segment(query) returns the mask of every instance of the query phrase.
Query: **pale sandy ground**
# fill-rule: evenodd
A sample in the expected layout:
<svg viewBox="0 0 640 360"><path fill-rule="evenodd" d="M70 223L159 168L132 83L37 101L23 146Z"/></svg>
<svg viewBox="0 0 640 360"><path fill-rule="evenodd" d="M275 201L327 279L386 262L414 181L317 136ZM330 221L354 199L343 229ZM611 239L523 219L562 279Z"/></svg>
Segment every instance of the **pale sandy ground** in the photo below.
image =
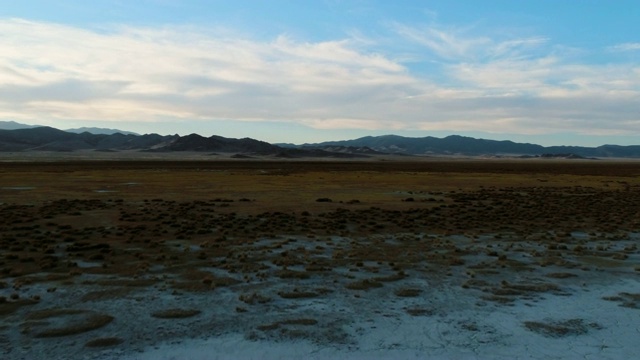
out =
<svg viewBox="0 0 640 360"><path fill-rule="evenodd" d="M640 336L640 310L623 308L612 302L603 302L602 297L625 291L640 292L640 282L636 280L619 280L611 283L592 286L587 290L577 290L569 297L548 296L534 304L523 302L511 307L491 305L477 307L477 298L466 295L455 289L440 289L434 294L436 315L415 317L410 315L374 316L355 313L350 323L344 325L344 331L355 335L353 344L344 346L318 345L308 341L250 341L240 334L229 334L206 340L180 340L145 349L143 353L125 356L124 359L193 359L395 359L423 359L427 358L450 359L632 359L638 355L638 340ZM533 333L522 326L522 321L536 321L545 319L557 320L583 319L588 328L587 333L556 338ZM592 327L591 323L598 323L598 329Z"/></svg>
<svg viewBox="0 0 640 360"><path fill-rule="evenodd" d="M460 285L469 280L467 266L489 259L481 253L466 256L467 264L447 270L423 264L406 270L408 277L395 281L385 282L383 287L364 290L347 289L343 280L348 273L358 280L372 275L362 271L351 274L347 268L336 268L327 274L302 280L270 279L264 282L249 281L203 293L173 292L160 286L138 289L127 295L96 301L82 301L82 296L94 289L79 282L47 295L34 309L59 307L92 310L114 316L115 320L103 328L76 335L57 338L32 338L23 333L23 311L12 315L0 329L0 344L5 360L70 359L128 360L177 359L476 359L629 359L637 357L640 334L640 298L630 300L630 306L622 306L624 299L610 299L625 293L640 297L640 273L634 268L639 262L637 251L626 260L602 267L587 265L569 270L551 265L523 272L504 270L481 278L494 284L500 284L501 279L517 284L554 283L560 290L528 293L507 304L482 299L488 294L477 288L465 288ZM156 310L176 307L201 310L200 314L186 319L157 319L149 315ZM286 299L277 295L284 291L292 291L295 285L300 291L324 289L326 294L313 298ZM83 345L91 339L113 336L123 338L123 344L105 348L88 348ZM560 333L548 334L528 329L524 324L529 321L551 324L566 324ZM269 297L269 302L249 304L239 301L239 295L254 292ZM631 239L605 242L615 250L638 242L637 234ZM559 271L570 271L575 277L551 280L543 275ZM394 291L407 288L418 289L421 294L411 297L395 296ZM486 242L456 237L454 241L484 248ZM526 249L509 254L528 261ZM44 293L35 284L24 292ZM382 269L376 276L389 276L393 271ZM265 240L252 246L266 246L276 240ZM313 319L313 324L295 323L301 319ZM521 245L536 248L538 244L531 242ZM584 244L594 247L598 242Z"/></svg>

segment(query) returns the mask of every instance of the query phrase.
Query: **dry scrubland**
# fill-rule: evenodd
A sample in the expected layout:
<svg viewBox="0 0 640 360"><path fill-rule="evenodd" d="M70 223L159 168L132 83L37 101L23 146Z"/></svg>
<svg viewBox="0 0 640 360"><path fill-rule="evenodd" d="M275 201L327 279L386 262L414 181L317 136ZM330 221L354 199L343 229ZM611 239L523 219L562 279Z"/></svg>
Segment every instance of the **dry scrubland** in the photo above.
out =
<svg viewBox="0 0 640 360"><path fill-rule="evenodd" d="M552 297L569 302L576 293L613 280L637 280L640 273L640 163L607 161L479 160L422 160L404 161L301 162L293 161L107 161L3 162L0 169L0 354L4 359L75 357L114 357L163 342L236 333L252 341L308 341L325 346L356 348L358 336L366 336L368 329L353 326L353 318L434 318L455 310L455 298L441 298L445 288L476 300L468 305L490 313L522 304L533 307L542 299ZM531 336L561 338L607 331L606 319L592 319L587 312L583 317L560 318L528 317L515 325ZM623 288L600 298L601 305L637 318L640 311L640 292ZM497 340L496 329L474 321L460 321L450 326L486 343Z"/></svg>

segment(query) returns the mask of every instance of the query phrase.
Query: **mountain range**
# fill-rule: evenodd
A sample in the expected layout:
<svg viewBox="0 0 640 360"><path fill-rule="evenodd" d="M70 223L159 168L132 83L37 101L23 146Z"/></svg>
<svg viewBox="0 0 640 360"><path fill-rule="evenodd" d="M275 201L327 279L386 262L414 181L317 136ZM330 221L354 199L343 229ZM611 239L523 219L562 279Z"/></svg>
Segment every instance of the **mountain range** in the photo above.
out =
<svg viewBox="0 0 640 360"><path fill-rule="evenodd" d="M598 147L556 146L546 147L534 144L480 139L455 135L439 138L429 136L417 138L393 135L369 136L351 140L337 141L298 145L288 144L273 144L249 138L237 139L216 136L204 137L198 134L180 135L139 134L113 129L92 128L70 129L65 131L45 126L34 127L13 122L0 122L0 152L49 151L65 152L82 150L109 151L177 152L186 151L233 154L237 157L270 156L286 158L307 157L327 157L338 158L365 157L388 154L403 155L444 155L489 156L592 158L616 157L627 158L640 158L640 146L603 145Z"/></svg>
<svg viewBox="0 0 640 360"><path fill-rule="evenodd" d="M311 148L300 149L292 148L284 148L251 138L236 139L217 136L205 137L195 134L185 136L149 134L142 135L124 134L117 132L110 134L94 134L87 131L78 134L49 127L37 127L8 130L0 130L0 152L20 152L35 151L68 152L84 150L89 150L110 152L121 151L168 152L192 151L197 152L234 154L235 157L270 156L285 158L304 157L325 157L340 158L365 157L356 151L348 152L334 152Z"/></svg>
<svg viewBox="0 0 640 360"><path fill-rule="evenodd" d="M527 143L518 143L508 140L502 141L482 139L453 135L442 138L428 137L413 138L394 135L369 136L351 140L325 142L313 144L306 144L294 147L307 148L321 148L333 146L354 147L367 147L380 152L419 155L439 155L446 154L453 155L457 154L473 156L482 155L532 156L539 156L553 154L577 157L640 157L640 146L636 145L631 146L605 145L594 147L568 146L544 146ZM283 144L280 146L293 146Z"/></svg>

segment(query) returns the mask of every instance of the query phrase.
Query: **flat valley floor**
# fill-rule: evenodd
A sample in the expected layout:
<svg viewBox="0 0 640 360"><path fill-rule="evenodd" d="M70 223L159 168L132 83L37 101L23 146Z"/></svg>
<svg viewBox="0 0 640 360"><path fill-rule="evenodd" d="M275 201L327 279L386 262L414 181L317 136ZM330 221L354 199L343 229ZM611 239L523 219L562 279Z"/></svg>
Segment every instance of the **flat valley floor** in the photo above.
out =
<svg viewBox="0 0 640 360"><path fill-rule="evenodd" d="M640 162L605 160L402 158L359 161L237 160L203 159L182 160L51 160L9 161L0 162L0 358L5 359L271 359L294 358L329 359L495 359L534 358L619 359L637 356L640 318Z"/></svg>

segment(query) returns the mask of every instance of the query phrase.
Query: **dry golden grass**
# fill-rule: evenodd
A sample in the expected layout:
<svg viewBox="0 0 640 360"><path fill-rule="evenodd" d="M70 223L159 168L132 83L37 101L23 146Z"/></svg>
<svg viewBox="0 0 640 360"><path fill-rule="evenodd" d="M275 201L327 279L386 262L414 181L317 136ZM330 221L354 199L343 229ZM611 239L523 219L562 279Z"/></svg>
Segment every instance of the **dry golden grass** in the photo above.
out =
<svg viewBox="0 0 640 360"><path fill-rule="evenodd" d="M140 201L162 194L166 200L192 201L205 198L256 199L255 203L246 203L251 207L257 207L262 211L296 211L302 208L312 211L335 208L336 203L359 199L361 204L352 205L407 207L409 204L399 201L407 197L403 194L393 195L370 190L384 188L405 191L422 189L424 183L439 191L466 190L483 187L527 186L550 187L578 182L583 186L604 187L599 174L627 176L637 170L633 164L608 162L594 163L527 161L433 161L424 161L376 163L372 162L303 162L125 162L117 163L83 162L16 164L7 164L0 183L0 187L27 185L34 188L28 191L4 191L3 198L6 202L31 202L49 199L52 193L61 198L82 199L117 197ZM547 173L548 182L541 183L534 173ZM333 203L316 203L316 198L332 197ZM110 193L94 192L100 189L109 189L118 192ZM289 189L299 190L292 193Z"/></svg>

